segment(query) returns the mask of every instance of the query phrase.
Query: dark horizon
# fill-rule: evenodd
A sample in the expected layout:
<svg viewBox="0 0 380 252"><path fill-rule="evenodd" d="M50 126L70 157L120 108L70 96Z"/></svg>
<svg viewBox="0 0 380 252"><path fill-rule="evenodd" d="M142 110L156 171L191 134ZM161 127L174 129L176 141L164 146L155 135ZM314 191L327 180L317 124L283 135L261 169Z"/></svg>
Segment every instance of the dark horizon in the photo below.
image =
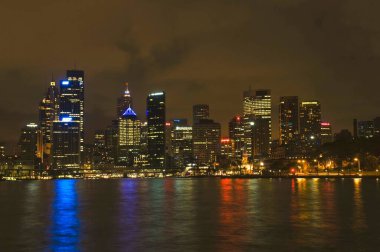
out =
<svg viewBox="0 0 380 252"><path fill-rule="evenodd" d="M167 95L167 118L184 117L191 120L192 104L205 103L210 105L210 117L222 124L223 135L227 135L227 123L234 115L242 113L242 93L250 86L254 89L268 88L272 90L273 127L272 131L275 139L278 134L278 104L280 96L297 95L303 100L319 100L322 105L322 119L332 123L334 132L344 129L352 130L352 118L367 120L379 116L380 100L374 95L380 91L380 76L376 73L380 67L378 35L380 20L376 12L380 4L369 0L360 2L348 1L311 2L302 0L288 1L270 1L250 3L245 1L166 1L157 2L147 0L135 2L107 2L93 3L89 1L57 3L43 1L39 3L26 2L20 7L18 3L6 2L0 11L6 36L0 43L2 54L0 76L1 85L0 116L2 123L0 141L12 146L16 144L22 126L29 122L38 122L38 104L50 82L52 72L57 81L64 78L65 70L72 68L85 70L86 116L85 126L87 142L91 140L93 131L107 126L116 115L116 99L122 92L125 81L129 83L137 114L145 121L145 99L149 91L164 90Z"/></svg>

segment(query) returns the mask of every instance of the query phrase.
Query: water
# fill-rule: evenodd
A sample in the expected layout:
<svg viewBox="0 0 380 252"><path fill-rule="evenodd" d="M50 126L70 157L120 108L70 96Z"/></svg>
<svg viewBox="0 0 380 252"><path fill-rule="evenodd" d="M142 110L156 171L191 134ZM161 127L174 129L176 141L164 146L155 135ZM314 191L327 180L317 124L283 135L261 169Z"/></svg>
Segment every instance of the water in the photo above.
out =
<svg viewBox="0 0 380 252"><path fill-rule="evenodd" d="M179 251L330 251L378 251L380 244L380 182L373 179L228 179L208 178L210 179L153 179L139 180L135 179L105 180L68 180L0 182L0 251Z"/></svg>

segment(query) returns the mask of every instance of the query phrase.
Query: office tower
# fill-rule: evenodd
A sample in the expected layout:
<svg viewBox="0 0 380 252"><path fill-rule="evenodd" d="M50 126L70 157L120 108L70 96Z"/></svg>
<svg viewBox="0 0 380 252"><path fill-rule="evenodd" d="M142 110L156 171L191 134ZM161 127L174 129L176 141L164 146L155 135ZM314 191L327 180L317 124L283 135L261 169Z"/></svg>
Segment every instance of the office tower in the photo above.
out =
<svg viewBox="0 0 380 252"><path fill-rule="evenodd" d="M142 122L141 125L141 136L140 153L137 164L138 166L139 167L143 169L145 168L149 168L148 151L148 126L147 122Z"/></svg>
<svg viewBox="0 0 380 252"><path fill-rule="evenodd" d="M233 157L235 153L234 152L234 143L231 139L227 137L223 137L222 139L221 137L221 150L220 155L222 159L230 161Z"/></svg>
<svg viewBox="0 0 380 252"><path fill-rule="evenodd" d="M358 123L357 119L353 119L353 139L356 140L358 139Z"/></svg>
<svg viewBox="0 0 380 252"><path fill-rule="evenodd" d="M358 138L367 138L365 139L373 138L374 136L374 121L358 121Z"/></svg>
<svg viewBox="0 0 380 252"><path fill-rule="evenodd" d="M172 158L173 168L180 169L185 167L193 161L193 155L192 132L192 127L187 125L183 120L181 123L175 123L176 119L174 119L172 124L171 141L171 152Z"/></svg>
<svg viewBox="0 0 380 252"><path fill-rule="evenodd" d="M304 154L310 154L316 147L320 145L321 141L321 106L319 101L303 101L300 105L300 133L303 149Z"/></svg>
<svg viewBox="0 0 380 252"><path fill-rule="evenodd" d="M51 81L47 92L45 96L41 101L39 105L39 127L41 131L42 136L43 152L43 157L45 166L50 164L50 159L52 143L52 136L53 122L58 119L58 113L59 105L58 101L59 95L58 90L54 81Z"/></svg>
<svg viewBox="0 0 380 252"><path fill-rule="evenodd" d="M272 129L271 116L272 118L271 107L271 90L256 90L254 91L250 90L243 92L243 104L245 136L244 141L246 154L252 158L253 156L260 157L264 157L268 156L270 152L270 148Z"/></svg>
<svg viewBox="0 0 380 252"><path fill-rule="evenodd" d="M119 119L118 130L118 148L117 163L121 165L125 165L129 167L132 167L136 165L136 161L138 157L140 149L141 135L141 123L138 119L136 114L131 107L128 107L123 114Z"/></svg>
<svg viewBox="0 0 380 252"><path fill-rule="evenodd" d="M83 151L84 145L84 72L80 70L68 70L66 76L66 80L61 81L60 83L59 116L59 121L62 118L70 118L72 126L74 122L78 122L80 130L79 132L80 136L80 151Z"/></svg>
<svg viewBox="0 0 380 252"><path fill-rule="evenodd" d="M20 160L22 164L23 168L31 169L38 167L41 161L42 151L42 136L37 124L33 123L26 124L26 126L22 128L20 138L18 143Z"/></svg>
<svg viewBox="0 0 380 252"><path fill-rule="evenodd" d="M380 117L376 117L373 121L374 121L374 136L376 137L380 137Z"/></svg>
<svg viewBox="0 0 380 252"><path fill-rule="evenodd" d="M209 117L209 105L205 104L197 104L193 106L193 123L194 123L198 122L201 119L208 119Z"/></svg>
<svg viewBox="0 0 380 252"><path fill-rule="evenodd" d="M327 122L322 122L321 125L321 143L322 145L328 143L333 142L333 136L331 123Z"/></svg>
<svg viewBox="0 0 380 252"><path fill-rule="evenodd" d="M53 167L56 169L76 169L80 168L81 162L81 154L84 150L84 72L79 70L68 70L66 74L66 79L60 82L59 109L58 115L53 124Z"/></svg>
<svg viewBox="0 0 380 252"><path fill-rule="evenodd" d="M148 160L150 168L155 169L161 169L165 168L165 124L166 120L165 111L165 92L156 92L154 93L150 93L147 98L147 134L148 146L147 144L148 152Z"/></svg>
<svg viewBox="0 0 380 252"><path fill-rule="evenodd" d="M95 167L99 167L103 166L107 164L107 158L106 139L106 135L105 130L96 130L94 136L94 150L93 157L94 165Z"/></svg>
<svg viewBox="0 0 380 252"><path fill-rule="evenodd" d="M133 107L132 98L129 90L128 83L127 81L125 84L125 89L122 96L117 99L117 118L122 117L124 113L130 106L131 108Z"/></svg>
<svg viewBox="0 0 380 252"><path fill-rule="evenodd" d="M217 160L217 158L220 154L221 125L209 119L199 119L193 126L193 148L194 158L197 165L201 166L214 164Z"/></svg>
<svg viewBox="0 0 380 252"><path fill-rule="evenodd" d="M111 125L107 126L105 132L105 139L107 154L107 163L114 164L117 162L117 156L118 136L118 129L119 121L117 120L112 120L112 121Z"/></svg>
<svg viewBox="0 0 380 252"><path fill-rule="evenodd" d="M62 170L67 169L79 169L81 164L81 129L79 121L74 121L71 117L67 116L61 116L59 121L55 121L53 124L53 146L52 150L53 156L53 168Z"/></svg>
<svg viewBox="0 0 380 252"><path fill-rule="evenodd" d="M279 114L279 145L286 145L290 143L294 138L297 133L298 135L299 127L299 107L298 96L286 96L280 97Z"/></svg>
<svg viewBox="0 0 380 252"><path fill-rule="evenodd" d="M238 115L232 118L229 123L229 138L233 143L233 157L239 159L241 159L243 155L244 151L244 126L242 116Z"/></svg>

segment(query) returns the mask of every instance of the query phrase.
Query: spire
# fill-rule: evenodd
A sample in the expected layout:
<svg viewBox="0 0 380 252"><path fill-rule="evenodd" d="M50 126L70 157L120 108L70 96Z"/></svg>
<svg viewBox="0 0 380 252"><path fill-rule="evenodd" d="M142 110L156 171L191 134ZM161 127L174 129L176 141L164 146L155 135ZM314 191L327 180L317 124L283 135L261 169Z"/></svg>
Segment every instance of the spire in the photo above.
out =
<svg viewBox="0 0 380 252"><path fill-rule="evenodd" d="M128 109L123 113L123 117L128 117L126 118L130 117L135 118L137 117L137 115L132 109L130 105L129 105Z"/></svg>
<svg viewBox="0 0 380 252"><path fill-rule="evenodd" d="M126 96L128 96L129 98L130 94L128 87L128 82L125 83L126 88L125 89L124 96L128 97Z"/></svg>
<svg viewBox="0 0 380 252"><path fill-rule="evenodd" d="M51 76L51 80L50 84L51 86L55 86L55 84L54 75L52 71Z"/></svg>

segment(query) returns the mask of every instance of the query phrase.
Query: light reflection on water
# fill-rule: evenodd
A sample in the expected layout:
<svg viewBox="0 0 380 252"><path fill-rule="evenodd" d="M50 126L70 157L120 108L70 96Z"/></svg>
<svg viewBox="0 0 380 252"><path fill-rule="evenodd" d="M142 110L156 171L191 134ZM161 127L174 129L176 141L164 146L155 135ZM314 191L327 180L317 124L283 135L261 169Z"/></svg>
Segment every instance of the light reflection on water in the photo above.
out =
<svg viewBox="0 0 380 252"><path fill-rule="evenodd" d="M79 250L79 244L81 236L80 227L80 221L78 217L78 206L79 204L77 196L76 180L57 180L54 184L54 189L55 193L52 208L52 225L50 234L51 238L49 250L58 251L72 251Z"/></svg>
<svg viewBox="0 0 380 252"><path fill-rule="evenodd" d="M250 179L211 179L188 179L104 180L100 181L70 180L40 181L13 183L0 183L0 251L30 250L47 251L141 251L145 250L172 251L239 251L256 250L301 251L311 249L319 251L333 250L372 250L380 245L380 190L379 181L370 179Z"/></svg>

